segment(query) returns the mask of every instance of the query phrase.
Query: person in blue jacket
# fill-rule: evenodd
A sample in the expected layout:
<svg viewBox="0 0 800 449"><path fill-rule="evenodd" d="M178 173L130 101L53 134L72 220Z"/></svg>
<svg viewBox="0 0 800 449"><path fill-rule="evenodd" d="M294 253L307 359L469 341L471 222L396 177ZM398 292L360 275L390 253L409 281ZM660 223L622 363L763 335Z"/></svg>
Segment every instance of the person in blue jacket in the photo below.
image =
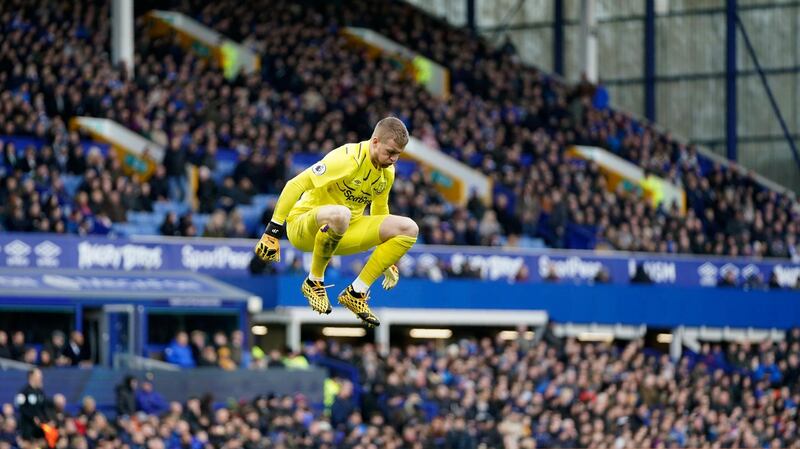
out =
<svg viewBox="0 0 800 449"><path fill-rule="evenodd" d="M170 363L178 365L184 368L192 368L196 366L195 360L193 358L191 349L188 342L188 336L186 332L181 331L177 333L175 338L165 350L166 361Z"/></svg>
<svg viewBox="0 0 800 449"><path fill-rule="evenodd" d="M143 381L140 388L136 392L136 409L150 415L159 415L167 410L168 406L167 402L162 395L155 391L151 382L147 381Z"/></svg>

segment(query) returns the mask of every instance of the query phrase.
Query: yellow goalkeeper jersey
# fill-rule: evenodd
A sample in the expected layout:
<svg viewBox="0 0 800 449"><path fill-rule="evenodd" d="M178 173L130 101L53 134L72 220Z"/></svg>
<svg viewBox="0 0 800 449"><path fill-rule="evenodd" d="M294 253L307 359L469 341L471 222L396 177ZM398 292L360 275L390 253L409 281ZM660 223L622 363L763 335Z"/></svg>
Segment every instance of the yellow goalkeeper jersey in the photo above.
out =
<svg viewBox="0 0 800 449"><path fill-rule="evenodd" d="M351 210L351 221L361 217L367 204L371 204L370 215L385 215L389 214L388 195L395 177L395 167L381 168L374 167L369 157L370 140L357 143L348 143L331 151L321 160L304 171L287 183L276 205L273 221L281 223L288 217L297 216L318 206L329 205L344 205Z"/></svg>

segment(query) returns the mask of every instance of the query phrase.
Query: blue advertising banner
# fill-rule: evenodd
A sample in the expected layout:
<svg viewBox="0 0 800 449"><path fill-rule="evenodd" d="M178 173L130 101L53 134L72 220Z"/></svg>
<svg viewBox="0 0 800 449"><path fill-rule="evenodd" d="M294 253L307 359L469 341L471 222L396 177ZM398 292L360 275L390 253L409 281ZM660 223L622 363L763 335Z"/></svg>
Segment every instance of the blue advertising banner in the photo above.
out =
<svg viewBox="0 0 800 449"><path fill-rule="evenodd" d="M45 297L92 298L112 299L116 298L157 299L200 299L204 298L246 300L250 294L227 285L207 276L183 272L120 272L104 270L87 271L72 269L26 269L0 268L0 296L9 297Z"/></svg>
<svg viewBox="0 0 800 449"><path fill-rule="evenodd" d="M747 291L740 289L689 287L668 287L637 285L571 285L552 283L532 285L527 288L501 281L451 280L441 284L419 279L403 279L393 290L385 291L379 287L372 289L371 306L377 315L381 316L382 308L517 310L543 310L555 322L596 323L640 325L669 328L681 325L694 326L777 328L786 329L800 324L800 295L793 291ZM264 310L270 310L279 306L307 308L307 301L299 293L299 285L304 281L304 275L255 278L244 280L238 285L264 297ZM352 279L326 276L326 284L336 285L328 293L337 295ZM441 324L446 327L446 313Z"/></svg>
<svg viewBox="0 0 800 449"><path fill-rule="evenodd" d="M511 282L626 285L633 283L648 283L686 287L712 287L718 285L723 277L736 285L772 282L784 288L795 288L800 274L800 264L787 260L760 260L660 255L656 254L554 250L531 250L476 247L450 247L417 245L398 264L403 275L437 281L448 279L472 279L499 280ZM219 276L249 276L255 241L236 239L193 239L150 236L131 239L110 239L102 237L59 236L50 234L19 234L7 233L0 235L0 267L33 268L61 268L82 270L149 271L186 271ZM311 255L301 253L284 241L282 245L282 261L276 266L280 272L297 273L308 271ZM334 257L329 268L332 275L353 276L360 270L369 254Z"/></svg>

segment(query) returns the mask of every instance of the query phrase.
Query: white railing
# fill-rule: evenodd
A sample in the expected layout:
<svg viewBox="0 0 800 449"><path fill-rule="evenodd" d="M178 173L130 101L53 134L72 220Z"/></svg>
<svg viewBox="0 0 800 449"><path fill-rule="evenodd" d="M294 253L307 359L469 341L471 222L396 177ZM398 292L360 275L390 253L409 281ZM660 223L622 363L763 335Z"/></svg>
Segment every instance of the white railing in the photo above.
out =
<svg viewBox="0 0 800 449"><path fill-rule="evenodd" d="M180 367L176 365L140 356L119 353L114 355L113 366L116 369L149 370L172 371L180 371Z"/></svg>
<svg viewBox="0 0 800 449"><path fill-rule="evenodd" d="M10 359L4 358L0 358L0 371L16 370L19 371L29 371L36 367L30 364Z"/></svg>

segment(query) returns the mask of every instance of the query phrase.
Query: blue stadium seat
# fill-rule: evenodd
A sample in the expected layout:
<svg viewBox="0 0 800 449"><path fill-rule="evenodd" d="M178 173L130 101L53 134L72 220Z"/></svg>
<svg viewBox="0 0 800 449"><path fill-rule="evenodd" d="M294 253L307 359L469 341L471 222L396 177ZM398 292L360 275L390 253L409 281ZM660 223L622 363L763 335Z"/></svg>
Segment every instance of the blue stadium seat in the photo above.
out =
<svg viewBox="0 0 800 449"><path fill-rule="evenodd" d="M186 214L190 209L188 204L175 201L169 201L167 202L156 202L154 205L154 212L159 213L165 214L169 212L174 212L179 215Z"/></svg>
<svg viewBox="0 0 800 449"><path fill-rule="evenodd" d="M519 241L519 246L522 248L531 248L535 249L546 248L546 244L542 239L538 238L533 238L526 236L522 236Z"/></svg>
<svg viewBox="0 0 800 449"><path fill-rule="evenodd" d="M263 212L263 208L261 207L250 205L240 205L237 209L241 215L248 232L252 232L260 223Z"/></svg>
<svg viewBox="0 0 800 449"><path fill-rule="evenodd" d="M202 235L203 232L210 218L210 214L198 214L193 214L193 222L195 226L198 235Z"/></svg>
<svg viewBox="0 0 800 449"><path fill-rule="evenodd" d="M127 237L135 234L135 225L128 223L116 223L112 225L112 233L120 237Z"/></svg>
<svg viewBox="0 0 800 449"><path fill-rule="evenodd" d="M232 173L236 165L236 161L224 160L217 159L217 167L213 174L214 179L221 183L225 176L227 176Z"/></svg>
<svg viewBox="0 0 800 449"><path fill-rule="evenodd" d="M140 212L132 211L127 213L128 222L138 224L151 224L156 223L160 225L163 221L166 214L158 212Z"/></svg>
<svg viewBox="0 0 800 449"><path fill-rule="evenodd" d="M258 207L262 209L262 211L269 205L277 201L277 195L271 194L260 194L252 197L252 205Z"/></svg>
<svg viewBox="0 0 800 449"><path fill-rule="evenodd" d="M134 231L135 231L137 235L156 235L160 233L159 231L160 225L153 223L149 223L147 224L139 224L134 227Z"/></svg>

